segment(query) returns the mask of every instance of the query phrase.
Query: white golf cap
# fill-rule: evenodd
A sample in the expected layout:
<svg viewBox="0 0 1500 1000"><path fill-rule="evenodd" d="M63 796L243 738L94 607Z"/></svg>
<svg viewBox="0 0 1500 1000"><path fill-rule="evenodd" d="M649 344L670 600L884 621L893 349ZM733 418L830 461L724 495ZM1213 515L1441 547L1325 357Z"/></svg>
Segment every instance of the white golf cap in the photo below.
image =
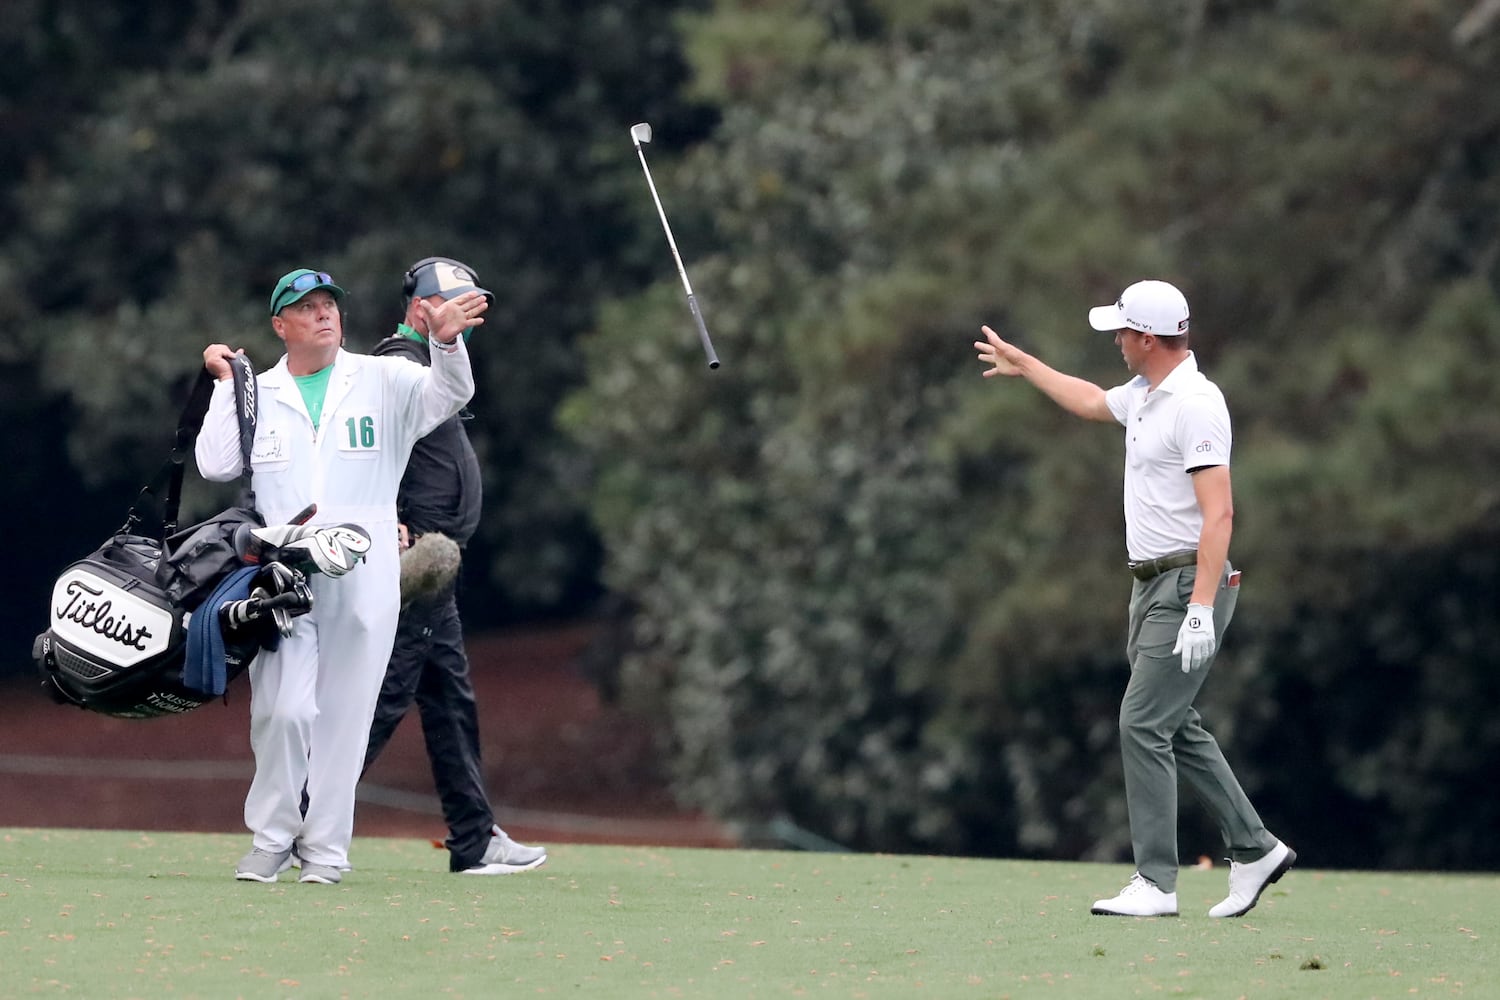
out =
<svg viewBox="0 0 1500 1000"><path fill-rule="evenodd" d="M1126 328L1159 336L1181 336L1189 331L1189 310L1186 298L1175 286L1160 280L1142 280L1124 289L1117 303L1090 308L1088 321L1094 330L1110 332Z"/></svg>

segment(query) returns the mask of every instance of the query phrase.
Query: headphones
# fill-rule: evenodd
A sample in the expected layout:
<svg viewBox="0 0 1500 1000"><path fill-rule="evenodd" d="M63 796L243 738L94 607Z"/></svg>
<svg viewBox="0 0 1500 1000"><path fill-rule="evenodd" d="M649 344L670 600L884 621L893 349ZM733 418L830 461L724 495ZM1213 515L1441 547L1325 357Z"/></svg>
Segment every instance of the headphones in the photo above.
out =
<svg viewBox="0 0 1500 1000"><path fill-rule="evenodd" d="M446 263L460 269L470 275L475 285L479 286L479 280L472 268L462 262L446 257L436 256L422 259L413 264L404 274L402 287L403 301L409 303L418 283L418 273L426 268L439 263Z"/></svg>

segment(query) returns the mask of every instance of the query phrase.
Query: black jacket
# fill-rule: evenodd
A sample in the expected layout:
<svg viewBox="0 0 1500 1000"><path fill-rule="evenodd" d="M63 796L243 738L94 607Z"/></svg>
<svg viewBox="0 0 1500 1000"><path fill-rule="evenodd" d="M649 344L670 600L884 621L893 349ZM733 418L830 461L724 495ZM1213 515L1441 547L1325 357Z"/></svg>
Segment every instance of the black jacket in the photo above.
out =
<svg viewBox="0 0 1500 1000"><path fill-rule="evenodd" d="M478 526L482 503L482 488L479 464L462 422L470 416L466 410L445 421L415 443L398 491L398 516L413 536L439 530L463 547L470 540ZM427 366L431 364L430 347L425 343L396 334L378 343L371 353L404 357Z"/></svg>

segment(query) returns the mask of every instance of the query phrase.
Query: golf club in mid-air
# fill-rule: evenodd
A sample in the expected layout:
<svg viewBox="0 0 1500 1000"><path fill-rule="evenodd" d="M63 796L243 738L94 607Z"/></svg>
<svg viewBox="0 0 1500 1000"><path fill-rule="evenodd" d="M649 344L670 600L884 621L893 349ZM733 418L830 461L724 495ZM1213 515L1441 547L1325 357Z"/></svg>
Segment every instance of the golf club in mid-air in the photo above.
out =
<svg viewBox="0 0 1500 1000"><path fill-rule="evenodd" d="M661 202L654 184L641 144L650 142L652 135L650 123L642 122L631 126L631 135L644 172L674 260L686 294L689 307L696 324L698 332L710 369L717 369L720 363L712 344L684 266L677 248Z"/></svg>

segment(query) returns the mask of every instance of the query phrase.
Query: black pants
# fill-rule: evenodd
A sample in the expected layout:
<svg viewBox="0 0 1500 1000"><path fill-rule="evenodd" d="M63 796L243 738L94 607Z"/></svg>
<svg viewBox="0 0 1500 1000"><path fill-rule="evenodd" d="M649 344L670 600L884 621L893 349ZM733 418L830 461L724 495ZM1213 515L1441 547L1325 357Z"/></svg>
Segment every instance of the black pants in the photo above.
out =
<svg viewBox="0 0 1500 1000"><path fill-rule="evenodd" d="M366 772L383 750L414 700L417 704L434 781L449 830L450 871L458 872L478 864L491 839L494 816L484 789L475 698L455 595L451 593L434 601L413 603L400 615L393 651L375 710L364 765Z"/></svg>

